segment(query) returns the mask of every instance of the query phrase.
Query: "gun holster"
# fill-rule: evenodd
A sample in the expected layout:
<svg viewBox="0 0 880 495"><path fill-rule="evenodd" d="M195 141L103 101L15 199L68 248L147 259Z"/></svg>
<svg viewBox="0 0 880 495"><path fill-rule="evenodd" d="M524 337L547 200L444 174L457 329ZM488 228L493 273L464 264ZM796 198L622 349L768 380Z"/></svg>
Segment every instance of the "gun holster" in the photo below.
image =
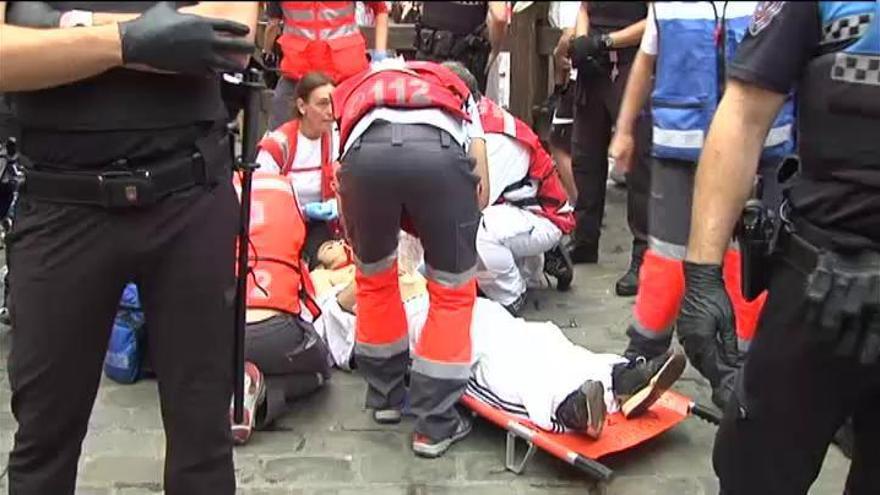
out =
<svg viewBox="0 0 880 495"><path fill-rule="evenodd" d="M472 33L465 35L456 34L450 31L431 28L417 24L415 41L416 57L420 59L441 62L448 60L455 60L461 62L477 79L481 91L485 91L487 78L486 73L486 68L491 50L491 45L483 34L485 27L481 26Z"/></svg>
<svg viewBox="0 0 880 495"><path fill-rule="evenodd" d="M767 288L769 277L772 239L774 235L774 225L763 203L758 199L750 199L746 204L736 230L736 234L741 254L741 287L744 298L748 301L754 300Z"/></svg>

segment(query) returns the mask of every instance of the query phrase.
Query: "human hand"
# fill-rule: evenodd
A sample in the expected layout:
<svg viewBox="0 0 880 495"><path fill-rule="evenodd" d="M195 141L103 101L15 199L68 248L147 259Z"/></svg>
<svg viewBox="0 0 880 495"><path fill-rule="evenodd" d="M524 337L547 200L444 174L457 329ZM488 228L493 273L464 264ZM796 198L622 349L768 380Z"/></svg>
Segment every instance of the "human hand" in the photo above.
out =
<svg viewBox="0 0 880 495"><path fill-rule="evenodd" d="M702 264L684 261L685 291L677 323L677 329L684 348L691 362L711 381L711 370L718 366L713 360L720 358L725 365L738 366L741 359L735 328L735 317L732 305L724 285L721 264Z"/></svg>
<svg viewBox="0 0 880 495"><path fill-rule="evenodd" d="M253 52L254 45L243 38L251 31L248 26L232 21L180 13L175 10L171 2L159 2L134 20L119 23L124 64L142 64L158 69L201 75L214 72L243 70L242 62Z"/></svg>
<svg viewBox="0 0 880 495"><path fill-rule="evenodd" d="M607 52L609 48L608 38L599 33L594 31L584 36L578 36L572 41L569 50L569 55L572 65L579 69L584 68L590 61L590 59L596 59Z"/></svg>
<svg viewBox="0 0 880 495"><path fill-rule="evenodd" d="M635 148L635 138L631 132L617 131L614 135L608 149L608 156L610 160L613 160L614 166L613 168L622 173L626 173L631 172L633 156Z"/></svg>
<svg viewBox="0 0 880 495"><path fill-rule="evenodd" d="M332 199L324 202L314 202L305 205L303 209L307 219L318 221L328 221L338 218L338 207L336 199Z"/></svg>

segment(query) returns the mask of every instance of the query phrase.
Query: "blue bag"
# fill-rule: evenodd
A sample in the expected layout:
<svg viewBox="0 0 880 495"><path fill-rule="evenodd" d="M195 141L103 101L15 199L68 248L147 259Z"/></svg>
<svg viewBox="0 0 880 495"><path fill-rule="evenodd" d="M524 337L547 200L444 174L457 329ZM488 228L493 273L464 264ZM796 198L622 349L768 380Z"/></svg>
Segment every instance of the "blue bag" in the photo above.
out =
<svg viewBox="0 0 880 495"><path fill-rule="evenodd" d="M129 384L138 381L142 376L142 362L144 354L145 338L145 317L139 300L137 286L130 282L124 289L112 330L104 365L104 371L107 377L119 383Z"/></svg>

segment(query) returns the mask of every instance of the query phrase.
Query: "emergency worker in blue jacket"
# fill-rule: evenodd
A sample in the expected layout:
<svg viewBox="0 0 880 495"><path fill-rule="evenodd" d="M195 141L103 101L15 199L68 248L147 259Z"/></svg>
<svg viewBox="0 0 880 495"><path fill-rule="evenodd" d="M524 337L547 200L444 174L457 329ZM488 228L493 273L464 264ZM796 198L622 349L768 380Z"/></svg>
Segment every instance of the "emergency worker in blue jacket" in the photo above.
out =
<svg viewBox="0 0 880 495"><path fill-rule="evenodd" d="M685 264L686 292L679 323L710 328L730 306L717 269L754 177L762 143L789 91L796 87L800 172L783 186L782 225L774 243L767 300L758 329L716 439L714 461L723 494L805 495L817 476L833 433L851 415L853 419L855 444L846 490L849 495L880 494L880 423L877 412L880 402L880 187L880 3L874 2L763 2L754 13L746 35L728 70L727 88L710 129L697 172L691 230Z"/></svg>
<svg viewBox="0 0 880 495"><path fill-rule="evenodd" d="M630 339L625 355L634 360L642 357L649 360L663 354L669 347L684 292L684 274L683 263L690 226L690 215L695 171L709 125L725 90L725 71L746 31L757 2L716 2L651 2L642 42L630 75L609 153L624 170L633 162L637 116L649 94L652 114L651 189L648 217L648 249L639 270L639 288L633 313L634 320L626 332ZM754 333L763 297L747 302L740 291L740 251L730 248L724 253L723 278L733 303L733 311L725 316L728 353L716 352L715 332L705 333L686 325L678 325L677 332L691 363L709 380L713 390L712 400L722 408L731 393L737 369ZM793 106L790 99L777 113L760 152L761 171L770 172L793 148ZM776 196L772 180L765 180L764 196L771 203Z"/></svg>

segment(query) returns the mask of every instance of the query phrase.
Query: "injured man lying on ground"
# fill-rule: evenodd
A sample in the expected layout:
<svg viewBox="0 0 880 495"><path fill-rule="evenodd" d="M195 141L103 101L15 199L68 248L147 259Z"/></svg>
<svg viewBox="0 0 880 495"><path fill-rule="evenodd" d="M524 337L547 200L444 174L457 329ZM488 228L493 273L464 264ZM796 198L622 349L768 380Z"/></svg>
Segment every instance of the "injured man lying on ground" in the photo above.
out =
<svg viewBox="0 0 880 495"><path fill-rule="evenodd" d="M549 322L531 322L512 316L501 304L479 297L474 308L471 332L473 353L472 372L467 390L469 394L495 407L527 418L540 428L555 432L570 430L581 431L594 438L600 436L606 415L620 410L627 419L642 414L677 380L685 368L686 360L680 350L674 349L655 359L630 361L618 355L594 353L570 341L557 326ZM315 323L315 330L325 338L336 365L349 370L355 339L355 272L348 247L341 241L327 241L318 250L319 267L311 273L322 315ZM416 269L420 259L420 247L416 239L403 233L398 257L400 289L408 321L411 347L416 341L426 319L429 303L425 280Z"/></svg>

